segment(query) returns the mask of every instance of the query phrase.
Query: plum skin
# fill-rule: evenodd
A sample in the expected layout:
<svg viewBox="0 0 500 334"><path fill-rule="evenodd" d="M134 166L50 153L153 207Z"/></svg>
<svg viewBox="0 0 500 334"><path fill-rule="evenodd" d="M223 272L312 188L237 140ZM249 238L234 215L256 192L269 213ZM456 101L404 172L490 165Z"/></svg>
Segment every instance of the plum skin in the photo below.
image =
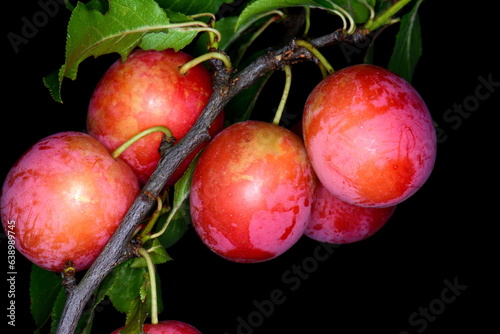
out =
<svg viewBox="0 0 500 334"><path fill-rule="evenodd" d="M180 74L179 67L191 60L191 56L181 51L176 52L171 49L160 51L138 49L130 53L126 61L117 60L105 73L95 88L89 104L87 116L87 128L89 133L97 138L109 151L113 151L126 141L142 131L152 127L162 125L168 127L177 141L187 133L201 113L212 93L212 78L207 69L201 65L194 66L184 75ZM163 135L158 132L146 136L129 147L121 156L135 171L141 184L145 184L158 164L160 157L158 149ZM190 162L206 143L202 144L186 158L169 179L168 185L173 185L184 173ZM212 137L223 128L224 122L223 111L215 120L208 131Z"/></svg>
<svg viewBox="0 0 500 334"><path fill-rule="evenodd" d="M50 271L61 272L67 259L73 261L77 270L87 269L94 261L118 226L139 191L139 184L136 176L126 163L112 158L106 148L93 137L84 133L68 131L51 135L37 142L22 155L10 170L3 184L1 202L1 217L5 231L9 221L15 221L15 244L18 251L35 264Z"/></svg>
<svg viewBox="0 0 500 334"><path fill-rule="evenodd" d="M334 195L344 201L357 205L371 207L384 207L396 205L407 199L422 187L432 172L436 157L436 135L432 119L427 107L419 94L409 83L388 70L372 65L361 64L348 67L335 72L320 82L309 95L304 109L303 120L303 136L310 160L321 183Z"/></svg>
<svg viewBox="0 0 500 334"><path fill-rule="evenodd" d="M334 244L345 244L352 243L364 240L376 233L383 227L394 213L396 206L380 208L362 207L345 202L332 195L322 184L318 184L316 198L312 206L311 214L304 234L314 240Z"/></svg>
<svg viewBox="0 0 500 334"><path fill-rule="evenodd" d="M315 194L316 179L301 140L298 136L286 129L273 124L257 121L246 121L231 125L212 139L200 157L194 172L191 188L190 204L192 220L196 231L204 243L213 251L227 260L238 262L260 262L272 259L283 253L296 243L303 233Z"/></svg>
<svg viewBox="0 0 500 334"><path fill-rule="evenodd" d="M167 320L165 321L160 321L156 324L144 324L142 329L144 333L151 334L202 334L199 330L192 326L186 323L180 321L174 320ZM120 330L125 327L121 327L110 334L119 334Z"/></svg>

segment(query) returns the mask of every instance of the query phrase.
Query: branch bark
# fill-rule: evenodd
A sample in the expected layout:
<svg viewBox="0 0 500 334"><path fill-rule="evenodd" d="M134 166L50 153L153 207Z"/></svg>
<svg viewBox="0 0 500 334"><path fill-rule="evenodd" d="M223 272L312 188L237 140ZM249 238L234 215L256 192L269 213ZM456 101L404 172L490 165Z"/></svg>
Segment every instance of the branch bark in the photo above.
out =
<svg viewBox="0 0 500 334"><path fill-rule="evenodd" d="M257 59L244 69L234 74L225 68L220 60L210 60L214 75L214 91L203 112L188 133L175 145L164 152L158 166L129 209L120 225L94 263L87 271L80 283L68 292L66 302L56 334L73 334L86 304L95 290L116 265L129 258L128 249L134 231L140 222L147 217L154 205L157 197L164 187L168 179L183 160L201 143L209 139L208 128L227 103L237 94L256 83L258 79L270 71L283 69L284 65L307 61L314 61L313 55L305 49L296 45L293 39L289 43L277 50L269 52ZM367 35L363 29L349 35L340 30L315 39L310 42L314 47L319 48L344 42L359 42Z"/></svg>

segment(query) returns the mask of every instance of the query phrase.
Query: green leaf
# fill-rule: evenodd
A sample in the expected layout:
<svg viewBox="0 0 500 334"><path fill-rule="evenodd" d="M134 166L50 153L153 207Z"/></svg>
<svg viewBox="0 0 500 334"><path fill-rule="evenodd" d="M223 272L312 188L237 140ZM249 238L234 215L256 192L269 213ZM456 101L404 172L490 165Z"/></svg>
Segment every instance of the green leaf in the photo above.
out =
<svg viewBox="0 0 500 334"><path fill-rule="evenodd" d="M62 285L62 281L61 276L53 272L45 270L33 264L31 269L29 290L30 288L30 298L31 302L30 309L37 328L37 333L50 317L52 308L60 291L64 289Z"/></svg>
<svg viewBox="0 0 500 334"><path fill-rule="evenodd" d="M96 57L106 54L119 53L124 60L132 50L137 47L160 50L168 48L181 49L191 42L196 35L196 32L173 28L169 26L171 22L165 10L159 6L155 0L109 0L109 9L104 14L102 6L98 6L92 1L92 5L79 2L73 11L68 24L65 57L65 61L56 76L54 73L43 79L54 100L61 102L61 86L64 78L75 80L77 76L78 68L81 62L90 57ZM176 14L175 17L178 21L182 14Z"/></svg>
<svg viewBox="0 0 500 334"><path fill-rule="evenodd" d="M209 13L216 14L222 4L227 3L233 2L233 0L156 0L162 7L168 9L188 15L203 13Z"/></svg>
<svg viewBox="0 0 500 334"><path fill-rule="evenodd" d="M131 268L131 261L127 261L117 266L108 276L108 279L115 281L110 287L107 293L115 308L120 312L127 313L129 309L129 305L135 300L140 298L140 290L145 278L144 277L147 272L147 268Z"/></svg>
<svg viewBox="0 0 500 334"><path fill-rule="evenodd" d="M147 299L143 301L138 299L134 299L134 300L130 302L129 307L126 313L127 313L125 326L120 332L120 334L143 334L142 327L147 316L148 312L148 306Z"/></svg>
<svg viewBox="0 0 500 334"><path fill-rule="evenodd" d="M144 35L140 44L139 47L146 50L155 50L160 51L171 47L177 51L183 48L187 45L191 43L198 33L198 31L186 30L176 30L174 31L170 30L167 32L154 32ZM175 12L168 9L165 9L171 23L178 23L194 21L192 18L181 13Z"/></svg>
<svg viewBox="0 0 500 334"><path fill-rule="evenodd" d="M411 11L404 15L401 20L400 29L397 35L394 49L388 65L389 69L402 77L409 82L411 81L415 67L422 53L422 45L420 21L418 14L418 9L423 0L418 0Z"/></svg>
<svg viewBox="0 0 500 334"><path fill-rule="evenodd" d="M94 9L90 10L82 3L78 3L71 16L68 27L68 36L66 48L66 58L64 76L72 79L76 78L78 66L83 60L91 56L95 57L114 52L119 52L124 58L138 45L145 34L165 27L169 22L167 15L154 0L109 0L109 10L105 15Z"/></svg>
<svg viewBox="0 0 500 334"><path fill-rule="evenodd" d="M115 268L110 275L106 278L108 287L107 292L114 306L117 310L126 314L126 319L125 328L119 332L123 334L137 334L142 333L142 325L147 316L150 312L150 302L151 286L148 269L144 268L136 268L132 267L133 261L126 261ZM158 300L158 312L160 313L163 309L160 281L158 273L155 273L156 277Z"/></svg>

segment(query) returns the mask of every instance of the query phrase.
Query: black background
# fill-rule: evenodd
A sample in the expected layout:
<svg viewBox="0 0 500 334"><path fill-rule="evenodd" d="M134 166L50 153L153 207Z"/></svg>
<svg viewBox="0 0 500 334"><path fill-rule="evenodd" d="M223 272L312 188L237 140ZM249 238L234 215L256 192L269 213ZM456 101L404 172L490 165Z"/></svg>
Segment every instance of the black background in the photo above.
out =
<svg viewBox="0 0 500 334"><path fill-rule="evenodd" d="M376 235L360 243L338 247L326 258L318 259L317 242L303 238L288 252L273 261L249 265L230 263L210 252L191 231L168 252L175 260L160 267L165 308L160 318L182 320L192 324L205 333L366 333L452 333L459 330L480 333L496 327L498 277L493 268L498 266L498 218L494 209L497 203L498 169L493 160L498 153L497 131L499 85L466 116L452 122L443 118L449 108L472 100L483 79L499 83L498 58L494 10L485 5L465 7L454 2L425 1L420 8L423 40L423 55L417 67L413 83L428 105L435 120L447 137L438 146L438 157L434 171L427 183L417 194L399 206L390 222ZM40 79L63 64L66 27L69 13L61 7L16 53L7 37L8 33L20 34L25 16L29 21L42 7L33 1L5 5L3 43L3 95L1 176L2 180L16 159L37 140L56 132L69 130L84 131L86 107L94 86L102 73L116 57L112 55L87 60L81 65L76 82L66 80L63 86L64 105L54 102ZM16 333L28 333L35 330L29 310L29 263L18 253L16 284ZM124 324L125 318L108 304L98 310L93 333L108 333ZM297 65L293 86L295 99L302 100L317 79L308 65ZM258 106L270 113L277 105L282 85L269 85L268 95ZM450 303L440 302L447 282L461 285L459 295ZM377 50L383 63L390 53L395 30L388 29L386 44ZM412 323L409 318L421 308L444 306L434 318L417 315ZM270 294L278 290L283 292L279 302L260 312L254 302L269 306ZM325 50L338 58L330 60L334 66L345 66L337 50ZM6 237L1 237L2 251L7 254ZM301 103L289 103L291 114ZM248 324L246 329L239 327L242 319Z"/></svg>

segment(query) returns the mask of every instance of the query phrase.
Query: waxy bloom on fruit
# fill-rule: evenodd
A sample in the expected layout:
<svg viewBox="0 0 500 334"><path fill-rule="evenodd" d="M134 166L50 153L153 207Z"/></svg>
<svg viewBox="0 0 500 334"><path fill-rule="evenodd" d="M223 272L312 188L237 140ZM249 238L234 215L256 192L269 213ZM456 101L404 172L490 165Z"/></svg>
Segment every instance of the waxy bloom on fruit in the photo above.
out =
<svg viewBox="0 0 500 334"><path fill-rule="evenodd" d="M356 242L363 240L371 236L381 229L387 222L390 218L395 210L396 206L378 208L362 207L345 202L332 195L322 184L318 184L316 200L313 202L311 214L304 234L309 237L317 241L335 244L344 244Z"/></svg>
<svg viewBox="0 0 500 334"><path fill-rule="evenodd" d="M139 191L138 179L128 165L119 159L114 160L104 146L88 134L76 132L61 132L42 139L25 152L10 170L3 184L1 202L1 218L5 230L14 233L16 249L39 267L52 271L61 272L67 260L72 260L77 270L87 269L94 261L118 226Z"/></svg>
<svg viewBox="0 0 500 334"><path fill-rule="evenodd" d="M410 197L426 182L432 171L436 156L436 134L431 116L423 100L413 87L403 79L388 70L372 65L355 65L335 72L327 77L314 88L306 102L303 118L303 132L306 149L319 180L333 195L348 203L370 207L386 207L395 205Z"/></svg>
<svg viewBox="0 0 500 334"><path fill-rule="evenodd" d="M190 197L191 213L194 227L202 240L212 251L229 260L239 262L258 262L272 259L288 250L303 234L315 194L316 180L301 139L290 131L274 124L256 121L247 121L234 124L225 129L212 140L202 153L194 171Z"/></svg>
<svg viewBox="0 0 500 334"><path fill-rule="evenodd" d="M88 108L87 127L89 133L99 139L109 151L113 151L126 141L142 131L157 126L167 126L177 140L181 139L189 130L200 115L212 93L212 78L208 70L201 64L192 68L184 75L180 75L179 68L193 58L187 54L170 49L159 51L152 50L146 51L140 49L131 52L126 61L117 60L103 76L94 91ZM121 154L121 158L129 164L137 175L141 184L145 184L160 161L159 149L163 133L153 133L139 140ZM167 182L172 186L183 174L196 154L207 143L203 143L185 159ZM209 130L211 137L223 128L223 113L216 118Z"/></svg>

